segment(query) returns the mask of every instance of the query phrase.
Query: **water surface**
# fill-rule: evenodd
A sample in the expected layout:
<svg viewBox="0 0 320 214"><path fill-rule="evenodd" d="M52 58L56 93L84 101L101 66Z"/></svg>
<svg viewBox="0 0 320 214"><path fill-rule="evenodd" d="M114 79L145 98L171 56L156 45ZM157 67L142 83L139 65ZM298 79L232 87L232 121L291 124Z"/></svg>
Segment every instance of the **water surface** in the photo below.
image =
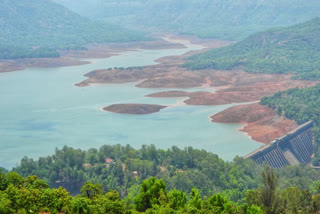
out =
<svg viewBox="0 0 320 214"><path fill-rule="evenodd" d="M88 59L93 63L86 65L55 68L30 68L20 71L0 74L0 113L1 117L0 124L0 167L10 168L18 164L23 156L35 158L53 154L56 147L60 148L65 145L77 148L85 149L93 147L97 148L105 144L129 144L135 148L139 148L144 144L153 144L160 148L169 148L174 145L183 148L188 146L213 152L226 160L231 160L237 155L244 155L257 148L261 145L250 139L243 133L236 131L240 125L211 123L208 117L213 114L223 110L232 105L212 106L197 106L173 105L182 103L182 98L148 98L143 96L151 93L160 91L164 89L145 89L134 87L136 83L116 84L102 84L89 87L77 87L73 85L84 80L83 74L95 69L102 69L112 67L125 67L155 64L154 60L164 56L182 54L191 49L199 49L199 46L189 45L187 49L167 50L143 50L126 52L121 55L103 59ZM116 103L143 103L171 105L158 113L147 115L124 115L101 111L102 107ZM204 89L187 89L187 91L205 90Z"/></svg>

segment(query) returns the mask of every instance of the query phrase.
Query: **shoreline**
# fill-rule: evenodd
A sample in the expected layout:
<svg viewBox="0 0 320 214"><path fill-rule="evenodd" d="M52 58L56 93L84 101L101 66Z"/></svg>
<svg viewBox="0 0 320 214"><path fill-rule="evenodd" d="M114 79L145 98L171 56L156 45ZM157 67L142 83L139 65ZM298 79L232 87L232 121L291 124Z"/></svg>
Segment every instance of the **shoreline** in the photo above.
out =
<svg viewBox="0 0 320 214"><path fill-rule="evenodd" d="M298 124L293 120L288 119L277 115L276 111L266 106L264 106L259 103L252 103L250 104L244 104L231 107L211 116L210 118L212 122L219 123L239 124L242 126L238 131L244 132L254 140L261 143L266 144L270 143L275 139L281 137L291 131L298 127Z"/></svg>
<svg viewBox="0 0 320 214"><path fill-rule="evenodd" d="M254 141L258 143L262 146L266 145L265 143L258 141L252 138L252 137L248 132L242 131L244 127L248 125L247 123L245 124L242 123L240 124L237 123L240 127L235 130L239 132L240 132L250 139L250 140Z"/></svg>
<svg viewBox="0 0 320 214"><path fill-rule="evenodd" d="M0 59L0 73L4 73L24 70L27 68L36 68L41 67L45 68L54 67L63 67L83 65L87 64L91 64L91 62L85 60L90 58L93 59L107 58L121 54L122 52L133 51L137 51L140 49L154 50L161 49L182 49L187 47L181 43L176 43L173 41L178 41L180 40L169 39L175 35L167 35L162 37L156 38L152 41L147 41L129 42L119 43L97 44L91 44L87 45L87 50L60 50L61 57L55 58L32 58L10 59ZM166 38L167 40L162 39Z"/></svg>
<svg viewBox="0 0 320 214"><path fill-rule="evenodd" d="M186 105L213 105L238 104L242 105L248 102L258 102L263 96L270 96L279 91L297 87L306 87L314 84L316 82L291 80L291 75L271 74L254 74L245 72L240 70L226 71L213 70L189 71L179 66L185 62L185 58L193 54L205 51L209 47L205 45L203 49L195 51L190 51L180 56L161 57L155 61L159 63L155 65L145 66L136 70L119 70L113 69L112 71L104 70L98 70L90 72L85 76L90 77L79 84L89 84L93 83L110 84L115 84L131 82L138 82L134 87L147 88L163 88L164 91L145 95L146 97L161 98L166 98L170 97L175 98L183 98L182 102ZM258 127L256 124L257 129L252 129L253 124L249 124L244 122L242 127L237 130L244 133L253 140L259 143L266 143L271 142L269 135L274 135L266 132L265 136L255 137ZM188 92L183 88L197 88L209 89L208 91ZM117 76L126 76L134 74L134 79L126 78L117 78ZM225 43L211 44L211 46L225 45ZM173 38L173 41L181 41L186 43L185 39L178 40ZM101 79L106 79L109 81L101 81ZM174 91L170 91L170 88L174 88ZM278 129L275 125L273 128ZM191 40L189 44L193 44Z"/></svg>
<svg viewBox="0 0 320 214"><path fill-rule="evenodd" d="M120 104L113 104L106 106L102 108L103 110L108 112L120 114L139 115L143 115L155 113L162 111L160 110L169 107L167 106L154 104L150 104L132 103L124 103Z"/></svg>
<svg viewBox="0 0 320 214"><path fill-rule="evenodd" d="M160 48L165 49L169 49L186 48L186 45L202 45L203 49L190 51L180 56L167 56L155 60L156 65L141 66L141 69L123 70L112 69L111 71L105 69L92 71L86 74L87 79L79 83L73 85L77 87L93 86L96 84L111 84L136 83L134 87L168 89L172 88L181 89L178 93L183 94L183 96L173 95L178 91L164 91L145 95L146 97L163 98L169 97L178 98L176 103L166 107L170 107L184 105L209 105L240 104L260 100L263 96L270 96L279 91L295 87L303 87L310 86L316 82L293 80L290 79L291 75L267 74L254 74L245 72L240 70L234 71L204 70L191 72L179 66L186 62L185 58L193 54L203 52L209 48L224 46L233 42L214 40L207 40L201 44L201 39L193 40L185 36L169 35L164 35L158 40L147 42L95 45L90 46L88 50L84 51L66 51L62 52L62 57L54 59L44 59L0 60L0 73L22 70L29 67L61 67L82 65L92 63L88 61L81 61L87 58L106 58L117 55L129 51L136 51L140 49L148 49L155 50ZM268 137L260 138L255 137L254 135L258 128L263 126L263 121L259 124L252 124L249 122L232 122L224 121L221 123L236 123L242 126L236 130L245 133L249 138L261 143L267 143ZM201 91L189 92L182 90L185 88L194 88L196 87L210 90L208 91ZM124 79L116 76L128 76L129 73L131 76ZM233 107L230 107L218 113L221 114ZM107 82L101 81L102 77L107 77ZM217 122L212 119L213 115L209 117L210 122ZM98 109L105 111L106 106ZM272 128L279 128L275 124Z"/></svg>

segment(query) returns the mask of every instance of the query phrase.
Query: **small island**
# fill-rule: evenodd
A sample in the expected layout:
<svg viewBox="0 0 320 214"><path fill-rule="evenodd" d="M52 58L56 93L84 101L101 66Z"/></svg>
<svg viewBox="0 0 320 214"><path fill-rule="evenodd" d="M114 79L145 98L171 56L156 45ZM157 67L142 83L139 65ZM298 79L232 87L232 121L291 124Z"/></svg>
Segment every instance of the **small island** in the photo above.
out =
<svg viewBox="0 0 320 214"><path fill-rule="evenodd" d="M167 106L151 104L114 104L103 108L103 110L115 113L126 114L149 114L153 113L158 112L162 109L167 107Z"/></svg>

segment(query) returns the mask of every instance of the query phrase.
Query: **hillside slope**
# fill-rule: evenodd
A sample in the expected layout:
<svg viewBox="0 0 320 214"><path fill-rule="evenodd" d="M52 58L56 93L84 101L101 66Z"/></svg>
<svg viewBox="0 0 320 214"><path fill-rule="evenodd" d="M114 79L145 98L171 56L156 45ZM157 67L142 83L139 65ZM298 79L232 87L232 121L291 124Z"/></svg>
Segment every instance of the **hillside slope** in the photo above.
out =
<svg viewBox="0 0 320 214"><path fill-rule="evenodd" d="M295 74L294 78L313 80L320 79L320 18L316 18L310 21L285 28L278 28L255 34L235 44L217 49L213 49L207 52L196 55L190 57L191 62L186 63L185 66L191 69L205 69L209 68L213 69L226 70L241 68L248 72L252 72L257 73L261 72L268 73L291 73Z"/></svg>
<svg viewBox="0 0 320 214"><path fill-rule="evenodd" d="M4 58L37 57L36 55L42 56L42 54L50 56L58 56L56 49L74 49L79 48L83 45L90 43L112 42L140 40L144 38L140 34L126 30L122 28L110 25L94 22L77 14L50 0L35 0L31 1L23 0L3 0L0 5L0 58ZM36 46L39 49L34 50Z"/></svg>
<svg viewBox="0 0 320 214"><path fill-rule="evenodd" d="M320 96L319 98L320 90L320 84L312 87L299 89L299 88L290 89L286 91L276 93L273 97L266 97L261 100L262 104L276 109L279 115L284 115L288 118L293 119L300 124L304 123L311 120L313 121L314 129L314 142L315 154L313 164L319 166L320 154L320 107L319 109L320 101Z"/></svg>
<svg viewBox="0 0 320 214"><path fill-rule="evenodd" d="M253 33L277 26L287 26L306 21L320 15L320 5L318 0L310 0L306 1L300 0L271 0L267 1L259 0L203 0L199 1L195 0L94 0L90 1L80 0L54 0L68 7L84 16L101 20L105 20L111 23L118 23L125 26L148 30L172 31L182 33L197 35L201 37L211 37L228 40L240 40Z"/></svg>

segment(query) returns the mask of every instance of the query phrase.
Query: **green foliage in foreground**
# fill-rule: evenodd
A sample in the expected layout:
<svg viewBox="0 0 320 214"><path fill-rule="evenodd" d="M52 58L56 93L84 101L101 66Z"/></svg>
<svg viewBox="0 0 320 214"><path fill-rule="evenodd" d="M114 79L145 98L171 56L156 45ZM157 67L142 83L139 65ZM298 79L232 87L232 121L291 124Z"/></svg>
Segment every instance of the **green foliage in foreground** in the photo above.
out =
<svg viewBox="0 0 320 214"><path fill-rule="evenodd" d="M320 151L320 84L313 87L299 89L299 88L290 89L286 91L277 93L271 97L266 97L261 100L261 103L277 110L278 114L294 120L301 124L310 120L314 121L313 122L314 128L313 130L315 138L315 158L313 163L316 165L319 165Z"/></svg>
<svg viewBox="0 0 320 214"><path fill-rule="evenodd" d="M112 145L105 145L98 149L90 149L86 151L71 148L66 146L61 149L57 149L54 155L40 158L36 160L25 157L21 160L21 164L12 170L25 177L32 175L36 175L41 179L45 180L51 187L56 188L60 186L65 188L74 195L79 193L82 186L88 181L92 183L101 183L103 191L115 190L118 191L121 197L133 198L137 193L143 181L151 176L164 181L167 191L173 190L182 191L187 195L191 193L193 188L197 188L203 197L209 197L219 192L230 200L236 202L243 203L247 190L258 188L261 180L260 173L261 167L252 161L237 157L231 162L225 162L216 155L203 150L199 150L189 147L182 150L176 147L167 150L157 149L154 145L148 146L142 146L142 149L137 150L129 146ZM282 189L294 186L300 189L315 192L315 182L320 180L320 171L303 166L289 166L277 171L280 175L279 187ZM152 205L155 202L149 201L143 203ZM145 191L147 195L154 195L155 193ZM178 206L182 202L177 201L174 206ZM158 186L162 188L164 186L161 182Z"/></svg>
<svg viewBox="0 0 320 214"><path fill-rule="evenodd" d="M216 214L232 214L237 213L241 214L286 213L318 213L320 210L320 198L318 194L313 195L308 191L301 190L295 187L291 187L281 190L278 187L279 176L275 173L271 167L265 166L261 172L262 178L261 186L256 189L246 191L246 197L244 201L240 203L233 202L226 197L219 193L214 194L208 197L202 197L197 188L193 188L189 194L173 189L168 192L164 180L151 177L143 181L139 190L133 200L129 197L121 199L119 193L114 190L109 190L106 194L103 190L101 184L86 182L81 189L81 194L73 196L63 188L51 189L45 181L39 180L37 176L30 176L24 178L15 172L10 172L4 175L0 170L0 213L4 214L19 213L37 213L42 212L59 213L57 212L79 214L83 213L94 214L115 213L113 214L132 213L145 213L149 214L158 213L192 213L205 214L209 213ZM320 189L318 183L316 187L318 193Z"/></svg>
<svg viewBox="0 0 320 214"><path fill-rule="evenodd" d="M255 34L235 44L229 46L211 50L207 52L195 55L189 58L191 61L183 65L191 69L209 69L228 70L242 68L247 72L260 73L292 73L296 79L316 80L320 80L320 17L310 21L290 27L273 29L263 32Z"/></svg>

